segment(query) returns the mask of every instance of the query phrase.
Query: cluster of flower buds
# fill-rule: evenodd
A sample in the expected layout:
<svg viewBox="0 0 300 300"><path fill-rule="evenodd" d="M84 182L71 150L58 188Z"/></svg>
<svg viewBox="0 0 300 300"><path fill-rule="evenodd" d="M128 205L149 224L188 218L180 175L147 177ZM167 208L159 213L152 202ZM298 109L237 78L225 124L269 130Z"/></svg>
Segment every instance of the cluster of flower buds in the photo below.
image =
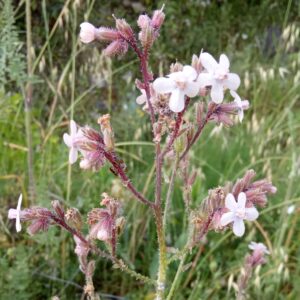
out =
<svg viewBox="0 0 300 300"><path fill-rule="evenodd" d="M109 42L109 44L104 50L104 54L108 56L113 56L119 54L125 54L128 49L128 44L124 37L131 33L133 36L133 33L129 25L123 20L116 19L116 25L117 29L115 29L104 27L97 28L93 25L91 23L85 22L80 25L81 30L80 31L80 38L81 42L86 43L90 43L96 40L98 41Z"/></svg>
<svg viewBox="0 0 300 300"><path fill-rule="evenodd" d="M113 132L110 126L109 115L106 115L99 119L99 124L100 123L103 130L103 138L100 133L93 129L87 126L85 127L81 127L78 129L76 124L72 119L70 122L70 134L65 133L63 136L65 144L70 148L69 157L69 161L71 164L75 163L78 157L78 152L82 153L82 158L79 166L83 169L90 169L96 171L100 169L104 164L106 160L104 153L107 150L112 150L114 145L113 138Z"/></svg>
<svg viewBox="0 0 300 300"><path fill-rule="evenodd" d="M274 194L278 190L271 183L265 179L252 182L256 174L253 170L250 170L245 173L244 177L240 179L232 186L229 184L224 187L219 187L213 190L209 191L209 195L202 203L200 209L194 212L194 223L196 224L195 229L200 228L212 229L220 231L232 224L233 231L235 235L240 237L244 234L245 230L244 220L252 221L258 218L259 214L256 207L264 207L267 202L267 194Z"/></svg>
<svg viewBox="0 0 300 300"><path fill-rule="evenodd" d="M97 239L105 242L111 246L111 250L114 255L115 251L116 245L118 235L120 234L124 226L124 218L119 216L120 210L120 203L105 193L102 193L103 198L100 204L106 208L95 208L90 211L88 215L88 223L90 227L89 232L89 239Z"/></svg>
<svg viewBox="0 0 300 300"><path fill-rule="evenodd" d="M165 15L163 12L163 7L159 10L154 11L152 18L145 14L139 16L137 23L141 30L139 34L139 39L144 49L149 49L152 45L155 40L158 36L160 27L161 27L164 21Z"/></svg>

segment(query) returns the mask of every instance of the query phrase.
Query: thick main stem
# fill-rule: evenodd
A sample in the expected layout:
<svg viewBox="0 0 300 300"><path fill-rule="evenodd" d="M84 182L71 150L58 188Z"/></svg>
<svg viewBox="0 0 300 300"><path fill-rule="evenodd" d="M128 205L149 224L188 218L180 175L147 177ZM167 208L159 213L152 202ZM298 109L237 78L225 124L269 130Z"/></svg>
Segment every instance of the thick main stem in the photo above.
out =
<svg viewBox="0 0 300 300"><path fill-rule="evenodd" d="M156 300L160 300L164 299L165 291L166 280L167 262L167 253L166 249L165 236L163 224L162 213L161 206L156 205L154 209L154 213L156 225L157 234L158 238L159 254L159 266L157 278L156 295Z"/></svg>

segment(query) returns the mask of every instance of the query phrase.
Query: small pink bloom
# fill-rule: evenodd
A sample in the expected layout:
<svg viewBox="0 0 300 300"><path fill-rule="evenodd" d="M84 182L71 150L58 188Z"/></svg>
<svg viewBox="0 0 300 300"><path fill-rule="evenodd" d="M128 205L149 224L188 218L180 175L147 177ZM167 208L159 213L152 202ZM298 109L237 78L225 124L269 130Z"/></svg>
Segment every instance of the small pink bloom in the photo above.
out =
<svg viewBox="0 0 300 300"><path fill-rule="evenodd" d="M96 38L96 27L90 23L86 22L84 22L80 24L80 34L79 34L81 42L85 43L89 43L93 42Z"/></svg>
<svg viewBox="0 0 300 300"><path fill-rule="evenodd" d="M200 88L199 82L195 81L197 77L197 72L193 67L186 65L188 66L184 66L182 71L176 72L170 74L166 77L161 77L156 79L153 83L153 87L156 92L162 94L171 93L169 102L169 106L172 111L177 113L182 111L184 109L185 99L185 95L191 98L197 96Z"/></svg>
<svg viewBox="0 0 300 300"><path fill-rule="evenodd" d="M226 197L225 201L225 205L229 212L224 213L221 218L221 226L225 226L233 222L233 231L236 236L240 237L244 234L245 230L245 226L243 221L246 220L252 221L257 219L259 215L258 210L254 207L246 207L246 194L242 192L238 195L238 199L237 203L234 197L230 192Z"/></svg>
<svg viewBox="0 0 300 300"><path fill-rule="evenodd" d="M249 101L247 100L242 101L240 97L235 91L231 90L230 93L234 98L234 102L235 102L237 106L238 112L239 121L242 122L242 121L244 117L244 110L247 110L249 107Z"/></svg>
<svg viewBox="0 0 300 300"><path fill-rule="evenodd" d="M22 194L20 194L18 201L17 208L15 209L9 209L8 214L8 219L16 219L16 231L19 232L20 232L22 228L21 223L21 216L20 218L21 210L22 198Z"/></svg>
<svg viewBox="0 0 300 300"><path fill-rule="evenodd" d="M70 148L69 156L69 160L70 164L71 164L75 163L78 157L78 153L79 149L77 143L82 137L82 133L81 130L77 130L77 126L75 122L72 119L70 122L70 135L66 133L63 136L64 141L66 145Z"/></svg>
<svg viewBox="0 0 300 300"><path fill-rule="evenodd" d="M251 242L248 247L255 252L259 252L269 255L270 253L266 246L262 243Z"/></svg>

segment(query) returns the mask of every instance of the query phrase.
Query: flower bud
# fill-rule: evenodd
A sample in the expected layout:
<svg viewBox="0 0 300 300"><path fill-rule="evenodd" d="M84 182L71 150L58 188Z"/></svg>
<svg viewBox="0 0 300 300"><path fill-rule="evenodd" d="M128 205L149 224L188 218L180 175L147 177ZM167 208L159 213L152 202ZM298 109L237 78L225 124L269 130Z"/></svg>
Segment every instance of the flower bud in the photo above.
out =
<svg viewBox="0 0 300 300"><path fill-rule="evenodd" d="M151 20L148 16L148 15L143 14L141 15L140 15L137 22L138 26L142 29L146 28L150 24Z"/></svg>
<svg viewBox="0 0 300 300"><path fill-rule="evenodd" d="M119 39L117 40L116 40L111 43L103 50L103 54L109 57L116 55L122 55L126 53L128 49L128 43L120 39Z"/></svg>
<svg viewBox="0 0 300 300"><path fill-rule="evenodd" d="M51 204L53 208L57 215L58 216L62 219L66 218L65 217L64 209L63 208L58 200L55 200L51 202Z"/></svg>
<svg viewBox="0 0 300 300"><path fill-rule="evenodd" d="M82 220L81 215L78 209L74 208L69 208L71 209L68 209L65 215L65 217L67 221L70 226L74 226L77 230L81 230L83 224Z"/></svg>
<svg viewBox="0 0 300 300"><path fill-rule="evenodd" d="M80 24L80 34L79 34L81 42L85 43L89 43L93 42L96 38L96 27L90 23L86 22L84 22Z"/></svg>
<svg viewBox="0 0 300 300"><path fill-rule="evenodd" d="M98 124L100 124L100 127L103 134L104 143L108 151L112 151L114 148L114 133L111 126L110 120L110 116L111 115L108 114L104 115L98 119Z"/></svg>
<svg viewBox="0 0 300 300"><path fill-rule="evenodd" d="M151 24L156 30L160 28L164 21L165 15L163 12L164 5L161 10L158 10L154 11L154 13L152 17Z"/></svg>
<svg viewBox="0 0 300 300"><path fill-rule="evenodd" d="M141 42L142 46L146 49L150 48L154 42L155 36L154 32L153 27L148 24L145 28L143 28L139 34L139 39Z"/></svg>
<svg viewBox="0 0 300 300"><path fill-rule="evenodd" d="M134 35L132 29L128 23L127 23L125 19L116 19L116 27L117 29L124 38L128 40L132 40L134 37Z"/></svg>

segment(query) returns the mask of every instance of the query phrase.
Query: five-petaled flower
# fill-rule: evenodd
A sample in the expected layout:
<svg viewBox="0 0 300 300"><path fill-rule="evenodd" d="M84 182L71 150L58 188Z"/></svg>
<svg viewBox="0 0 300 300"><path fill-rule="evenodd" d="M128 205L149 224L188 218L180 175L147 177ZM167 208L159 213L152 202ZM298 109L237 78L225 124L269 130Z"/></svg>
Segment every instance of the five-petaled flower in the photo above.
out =
<svg viewBox="0 0 300 300"><path fill-rule="evenodd" d="M231 90L230 89L230 94L234 97L234 101L237 105L238 113L239 120L241 123L244 117L244 110L249 108L249 104L248 100L246 100L242 101L240 97L235 91Z"/></svg>
<svg viewBox="0 0 300 300"><path fill-rule="evenodd" d="M238 195L238 199L237 203L234 197L230 192L226 197L225 202L226 207L229 211L223 214L220 221L222 226L226 226L230 223L233 223L233 231L236 236L240 237L244 234L245 230L244 220L252 221L258 218L259 213L255 207L246 207L246 194L242 192Z"/></svg>
<svg viewBox="0 0 300 300"><path fill-rule="evenodd" d="M188 65L184 66L182 71L176 72L170 74L166 77L161 77L156 79L153 83L153 87L156 92L162 94L171 93L169 102L169 106L172 111L177 113L183 111L185 104L185 95L189 97L195 97L199 93L200 87L200 83L196 81L197 77L197 71L192 67Z"/></svg>
<svg viewBox="0 0 300 300"><path fill-rule="evenodd" d="M76 144L81 137L82 139L82 132L79 128L79 130L77 130L77 126L75 122L76 121L71 120L70 123L70 135L66 133L64 133L63 138L65 143L70 149L69 156L69 160L70 164L72 164L76 162L78 157L78 153L79 149L77 144Z"/></svg>
<svg viewBox="0 0 300 300"><path fill-rule="evenodd" d="M197 80L200 84L201 89L202 88L207 86L211 86L211 97L212 101L218 104L222 102L224 98L224 88L228 88L231 90L235 90L239 87L240 83L240 79L238 75L233 73L229 73L229 69L230 63L228 58L225 54L221 54L219 61L219 64L213 57L213 56L205 52L200 54L200 59L202 66L206 69L207 73L200 73Z"/></svg>
<svg viewBox="0 0 300 300"><path fill-rule="evenodd" d="M20 194L18 201L17 208L15 209L9 209L8 214L8 219L16 219L16 231L19 232L20 232L22 228L21 223L21 218L20 216L21 212L22 194Z"/></svg>

